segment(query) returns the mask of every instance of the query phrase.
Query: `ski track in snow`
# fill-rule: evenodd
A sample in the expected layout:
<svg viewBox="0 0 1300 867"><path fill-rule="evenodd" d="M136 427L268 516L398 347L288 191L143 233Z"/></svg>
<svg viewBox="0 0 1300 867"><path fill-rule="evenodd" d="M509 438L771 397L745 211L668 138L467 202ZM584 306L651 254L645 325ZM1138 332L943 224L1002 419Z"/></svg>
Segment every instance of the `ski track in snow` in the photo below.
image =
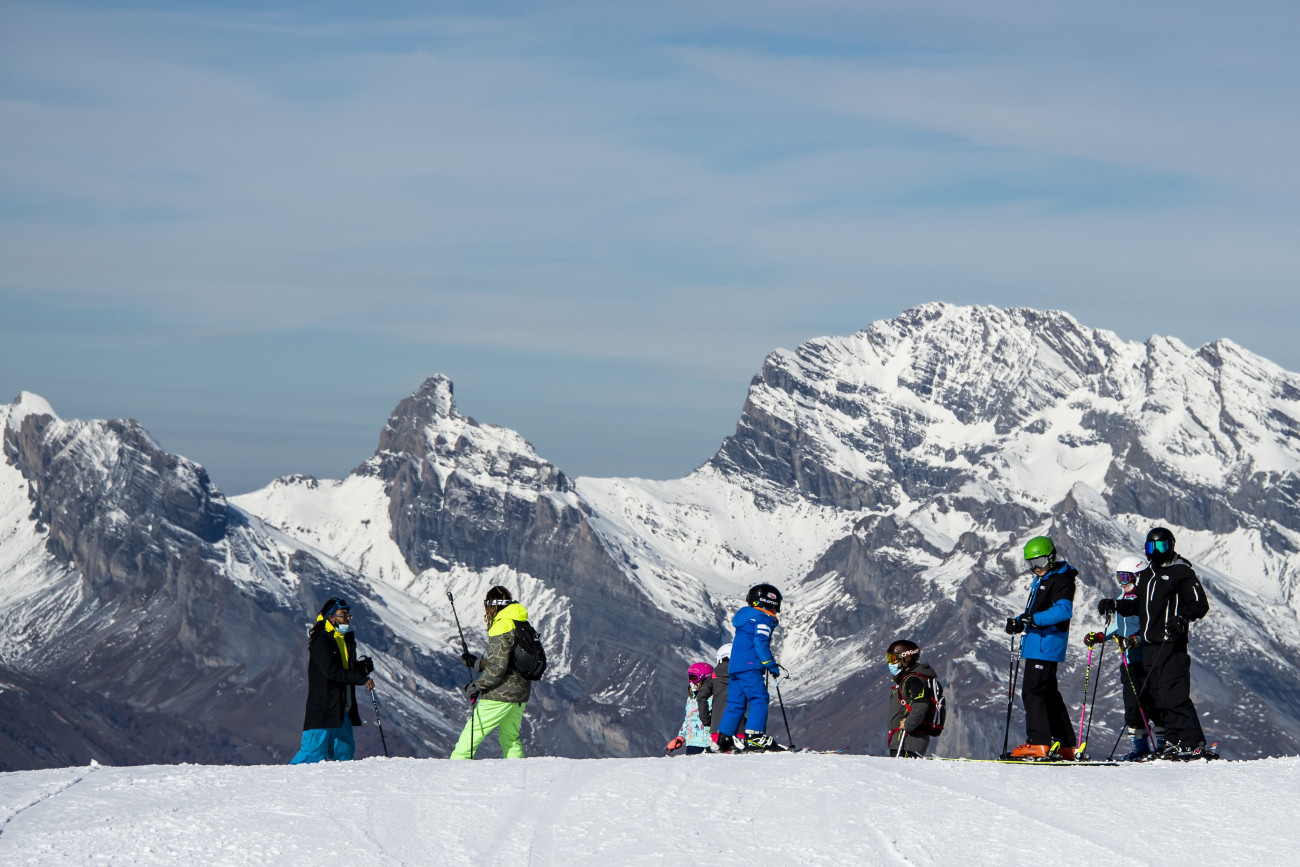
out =
<svg viewBox="0 0 1300 867"><path fill-rule="evenodd" d="M1240 762L1068 768L892 760L874 756L778 755L585 760L549 758L465 761L372 758L347 764L237 767L185 765L51 770L0 774L0 864L319 864L322 857L362 864L591 865L716 863L921 865L972 864L1042 865L1043 861L1156 865L1207 863L1291 864L1300 835L1291 807L1300 793L1300 757Z"/></svg>
<svg viewBox="0 0 1300 867"><path fill-rule="evenodd" d="M6 812L5 818L0 824L0 838L2 838L10 823L21 814L56 797L84 780L87 774L99 769L99 764L93 764L86 769L63 769L53 772L27 772L35 779L42 779L48 775L63 777L71 770L79 771L79 775L69 781L57 783L53 788L42 792L33 799L21 806L13 807L6 792L0 803L0 808ZM21 797L21 789L16 789L16 794Z"/></svg>

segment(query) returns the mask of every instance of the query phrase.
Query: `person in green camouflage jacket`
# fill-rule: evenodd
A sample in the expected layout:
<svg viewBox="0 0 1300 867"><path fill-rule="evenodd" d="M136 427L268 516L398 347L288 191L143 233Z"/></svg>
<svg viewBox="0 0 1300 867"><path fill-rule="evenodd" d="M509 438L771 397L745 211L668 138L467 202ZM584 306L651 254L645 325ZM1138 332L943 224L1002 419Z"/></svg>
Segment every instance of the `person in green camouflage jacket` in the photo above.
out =
<svg viewBox="0 0 1300 867"><path fill-rule="evenodd" d="M461 657L468 667L479 672L478 679L464 687L472 706L471 716L451 754L450 759L470 759L493 729L498 729L498 737L504 758L525 758L519 735L524 711L530 696L531 682L513 668L512 661L516 638L515 627L517 622L527 621L527 609L514 600L507 588L497 585L490 589L485 598L485 618L488 628L488 649L485 656L478 657L465 651Z"/></svg>

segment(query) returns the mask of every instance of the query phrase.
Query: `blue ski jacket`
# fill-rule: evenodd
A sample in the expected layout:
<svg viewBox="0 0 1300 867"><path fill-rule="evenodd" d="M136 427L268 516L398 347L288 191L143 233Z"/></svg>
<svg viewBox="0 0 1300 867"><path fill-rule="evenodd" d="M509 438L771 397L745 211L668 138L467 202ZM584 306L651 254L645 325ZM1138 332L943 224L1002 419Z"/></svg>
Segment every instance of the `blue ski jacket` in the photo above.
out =
<svg viewBox="0 0 1300 867"><path fill-rule="evenodd" d="M1062 663L1065 658L1077 573L1066 561L1056 563L1051 571L1041 577L1035 576L1025 611L1031 617L1021 647L1021 658Z"/></svg>
<svg viewBox="0 0 1300 867"><path fill-rule="evenodd" d="M733 675L739 672L777 667L770 646L771 633L778 623L777 618L771 614L758 608L752 606L739 610L733 617L733 622L736 632L732 645L729 667L729 672Z"/></svg>

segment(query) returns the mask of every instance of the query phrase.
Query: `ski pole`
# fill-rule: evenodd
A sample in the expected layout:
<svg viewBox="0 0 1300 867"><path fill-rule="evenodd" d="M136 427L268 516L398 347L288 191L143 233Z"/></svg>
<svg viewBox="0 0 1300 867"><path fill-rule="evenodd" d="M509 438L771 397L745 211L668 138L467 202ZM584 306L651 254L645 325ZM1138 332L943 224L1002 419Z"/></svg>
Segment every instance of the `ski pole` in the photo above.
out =
<svg viewBox="0 0 1300 867"><path fill-rule="evenodd" d="M470 728L470 759L474 758L475 749L477 698L469 698L471 709L469 724ZM452 591L447 591L446 595L452 608L464 655L469 653L467 644L459 620L455 606Z"/></svg>
<svg viewBox="0 0 1300 867"><path fill-rule="evenodd" d="M1150 745L1154 746L1155 741L1154 734L1147 716L1141 704L1140 692L1133 679L1132 672L1129 664L1127 651L1120 636L1114 636L1120 656L1122 669L1122 680L1126 681L1137 705L1138 712ZM1110 753L1112 758L1119 741L1119 737L1117 737L1115 746Z"/></svg>
<svg viewBox="0 0 1300 867"><path fill-rule="evenodd" d="M451 591L447 591L447 597L452 607L453 613L462 645L463 653L468 654L468 647L458 617L454 603L453 595Z"/></svg>
<svg viewBox="0 0 1300 867"><path fill-rule="evenodd" d="M1006 758L1008 754L1009 736L1009 729L1012 715L1014 696L1020 661L1016 653L1016 637L1013 633L1010 640L1010 652L1009 671L1011 676L1009 684L1006 720L1006 726L1004 730L1004 742L1001 757Z"/></svg>
<svg viewBox="0 0 1300 867"><path fill-rule="evenodd" d="M384 752L385 758L390 757L386 745L386 739L383 732L382 724L379 707L377 700L377 691L372 687L369 691L371 695L376 718L376 722L378 727Z"/></svg>
<svg viewBox="0 0 1300 867"><path fill-rule="evenodd" d="M788 722L788 719L779 686L779 669L778 675L774 677L774 681L778 698L778 702L781 709L783 718L787 732L787 736L790 746L790 751L795 751L796 748L793 742L792 736Z"/></svg>
<svg viewBox="0 0 1300 867"><path fill-rule="evenodd" d="M1092 666L1093 648L1090 644L1088 651L1087 664L1085 672L1085 677L1082 700L1080 720L1076 741L1082 750L1084 735L1084 723L1088 708L1088 688Z"/></svg>
<svg viewBox="0 0 1300 867"><path fill-rule="evenodd" d="M1094 681L1087 726L1083 740L1080 745L1078 751L1081 758L1090 736L1092 719L1095 712L1096 702L1096 694L1101 678L1103 668L1105 648L1105 643L1102 642L1101 649L1098 654L1097 673L1097 677Z"/></svg>

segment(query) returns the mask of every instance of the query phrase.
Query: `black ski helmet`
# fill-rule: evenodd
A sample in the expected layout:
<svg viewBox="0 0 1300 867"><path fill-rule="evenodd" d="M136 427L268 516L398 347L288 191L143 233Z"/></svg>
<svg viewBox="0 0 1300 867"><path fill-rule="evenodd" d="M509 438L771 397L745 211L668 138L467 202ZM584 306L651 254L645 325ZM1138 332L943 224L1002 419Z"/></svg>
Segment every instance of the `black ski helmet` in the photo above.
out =
<svg viewBox="0 0 1300 867"><path fill-rule="evenodd" d="M497 614L503 609L515 603L510 591L502 585L495 585L486 592L484 603L485 613L485 619L490 629Z"/></svg>
<svg viewBox="0 0 1300 867"><path fill-rule="evenodd" d="M780 612L783 597L781 593L774 585L764 583L756 585L749 590L747 597L747 604L773 612Z"/></svg>
<svg viewBox="0 0 1300 867"><path fill-rule="evenodd" d="M1174 557L1175 538L1171 531L1163 527L1155 527L1147 534L1145 550L1148 559L1153 566L1161 566L1171 561Z"/></svg>
<svg viewBox="0 0 1300 867"><path fill-rule="evenodd" d="M920 650L919 646L910 640L900 639L893 642L888 648L886 654L887 662L897 664L901 671L907 671L914 667L919 660Z"/></svg>

